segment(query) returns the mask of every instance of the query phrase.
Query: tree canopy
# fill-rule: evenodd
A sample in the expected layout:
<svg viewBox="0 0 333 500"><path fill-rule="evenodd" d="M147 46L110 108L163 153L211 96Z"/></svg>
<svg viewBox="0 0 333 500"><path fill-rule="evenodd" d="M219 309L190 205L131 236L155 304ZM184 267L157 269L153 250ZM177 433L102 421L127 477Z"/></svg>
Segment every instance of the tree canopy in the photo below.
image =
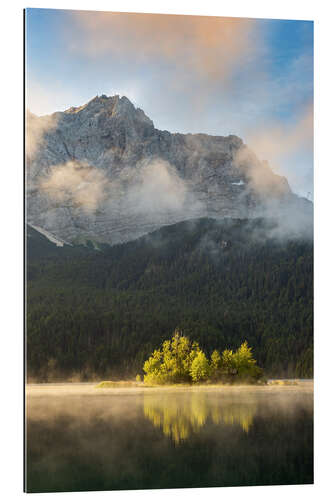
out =
<svg viewBox="0 0 333 500"><path fill-rule="evenodd" d="M234 352L226 348L221 354L216 350L214 350L209 361L205 354L196 341L192 342L178 330L176 330L171 340L164 341L160 349L154 350L152 354L145 362L143 366L144 376L144 382L148 384L196 383L205 381L236 382L257 382L263 375L263 371L257 366L256 361L253 357L252 350L248 345L247 341L243 342L239 348Z"/></svg>

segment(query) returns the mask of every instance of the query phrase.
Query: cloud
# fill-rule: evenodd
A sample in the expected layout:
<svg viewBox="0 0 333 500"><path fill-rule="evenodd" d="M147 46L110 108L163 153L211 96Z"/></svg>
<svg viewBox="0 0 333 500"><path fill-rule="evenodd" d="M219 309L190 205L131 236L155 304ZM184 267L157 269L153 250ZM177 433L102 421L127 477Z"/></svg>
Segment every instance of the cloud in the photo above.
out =
<svg viewBox="0 0 333 500"><path fill-rule="evenodd" d="M53 115L38 117L31 113L28 109L26 113L25 140L25 152L27 160L32 160L35 156L39 149L42 147L45 140L44 137L47 132L55 128L57 124L57 118Z"/></svg>
<svg viewBox="0 0 333 500"><path fill-rule="evenodd" d="M175 168L165 161L156 158L155 160L146 162L141 168L138 176L135 180L134 184L130 186L126 196L126 202L129 208L131 207L139 213L151 213L173 211L179 211L183 210L187 194L187 188L184 181L178 175Z"/></svg>
<svg viewBox="0 0 333 500"><path fill-rule="evenodd" d="M40 182L40 188L51 198L62 203L72 203L89 212L96 210L101 203L105 200L106 193L107 181L105 174L101 170L91 166L84 162L70 161L62 165L58 165L51 167L49 175Z"/></svg>
<svg viewBox="0 0 333 500"><path fill-rule="evenodd" d="M265 159L277 160L287 154L293 153L301 148L312 148L313 132L313 104L307 106L297 118L294 123L287 125L284 123L276 121L267 124L262 128L258 129L254 128L248 133L248 142L250 146L260 158Z"/></svg>
<svg viewBox="0 0 333 500"><path fill-rule="evenodd" d="M116 204L122 213L129 214L142 215L153 221L167 220L168 215L178 219L190 217L200 212L203 208L201 203L191 191L190 186L179 175L176 168L168 162L158 157L141 161L136 164L137 165L125 167L117 180L110 180L106 189L108 201L104 209L113 211Z"/></svg>
<svg viewBox="0 0 333 500"><path fill-rule="evenodd" d="M169 212L184 214L194 210L199 210L201 205L189 191L184 180L179 177L175 168L166 161L157 158L142 162L132 167L127 167L122 170L120 177L115 180L109 177L106 172L99 168L94 167L85 162L73 161L50 167L49 173L40 182L39 187L48 197L63 205L67 204L82 208L88 213L92 213L98 209L107 213L119 210L127 214L136 214L148 215L154 219Z"/></svg>
<svg viewBox="0 0 333 500"><path fill-rule="evenodd" d="M240 64L248 59L256 49L255 39L252 35L255 24L254 20L239 18L233 18L169 15L119 13L78 11L72 13L75 29L67 32L69 47L74 52L83 54L92 58L113 54L120 58L129 56L139 62L153 61L158 62L162 60L172 65L176 65L184 73L193 72L198 76L207 79L227 79Z"/></svg>
<svg viewBox="0 0 333 500"><path fill-rule="evenodd" d="M299 113L292 123L284 123L279 120L270 120L264 125L257 127L253 127L246 135L246 141L251 148L261 160L268 160L272 168L276 173L286 176L290 182L292 188L304 196L313 189L313 181L312 177L313 167L313 103L308 103Z"/></svg>

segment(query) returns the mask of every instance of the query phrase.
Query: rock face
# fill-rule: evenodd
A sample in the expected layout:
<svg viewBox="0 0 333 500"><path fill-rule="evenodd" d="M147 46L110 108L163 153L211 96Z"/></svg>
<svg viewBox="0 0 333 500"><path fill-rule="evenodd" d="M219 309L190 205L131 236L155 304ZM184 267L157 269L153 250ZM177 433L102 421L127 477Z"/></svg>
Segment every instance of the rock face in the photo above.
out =
<svg viewBox="0 0 333 500"><path fill-rule="evenodd" d="M260 162L237 136L220 137L201 134L178 134L157 130L151 120L125 97L103 95L93 99L85 105L43 117L27 114L26 173L27 221L68 242L82 242L88 239L114 244L131 240L164 225L199 217L232 217L245 218L275 212L301 200L291 192L287 180L273 173L266 162Z"/></svg>

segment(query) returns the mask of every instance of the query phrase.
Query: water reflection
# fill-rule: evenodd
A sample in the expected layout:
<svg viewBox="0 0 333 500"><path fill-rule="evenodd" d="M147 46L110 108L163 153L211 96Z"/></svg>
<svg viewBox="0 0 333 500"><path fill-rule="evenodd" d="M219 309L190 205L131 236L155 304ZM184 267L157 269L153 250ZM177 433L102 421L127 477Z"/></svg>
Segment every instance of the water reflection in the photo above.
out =
<svg viewBox="0 0 333 500"><path fill-rule="evenodd" d="M57 386L38 386L27 388L27 414L26 483L28 492L45 492L200 487L300 484L313 483L313 390L302 385L292 387L268 387L179 390L123 390L97 391L94 386L66 384Z"/></svg>
<svg viewBox="0 0 333 500"><path fill-rule="evenodd" d="M253 423L253 419L256 412L256 401L248 398L245 402L224 398L213 397L204 393L196 392L178 396L174 394L158 396L149 394L144 396L144 404L143 409L145 417L156 427L161 429L164 435L170 437L174 442L177 445L186 440L193 434L198 433L203 426L208 423L229 425L232 426L240 426L245 433L248 433L250 428Z"/></svg>

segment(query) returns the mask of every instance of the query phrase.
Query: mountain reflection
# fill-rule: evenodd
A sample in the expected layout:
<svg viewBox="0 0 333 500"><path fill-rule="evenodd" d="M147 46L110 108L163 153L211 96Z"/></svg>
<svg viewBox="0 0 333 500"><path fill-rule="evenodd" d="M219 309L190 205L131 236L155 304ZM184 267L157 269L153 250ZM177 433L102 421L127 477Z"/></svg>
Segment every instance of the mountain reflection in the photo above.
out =
<svg viewBox="0 0 333 500"><path fill-rule="evenodd" d="M184 395L169 394L160 396L150 394L144 396L144 416L156 427L162 429L165 436L169 436L176 445L186 440L193 434L199 432L202 427L206 424L211 423L218 425L235 426L240 426L244 432L248 432L252 424L256 409L256 405L254 400L249 400L242 402L236 400L223 398L198 392L195 392Z"/></svg>

